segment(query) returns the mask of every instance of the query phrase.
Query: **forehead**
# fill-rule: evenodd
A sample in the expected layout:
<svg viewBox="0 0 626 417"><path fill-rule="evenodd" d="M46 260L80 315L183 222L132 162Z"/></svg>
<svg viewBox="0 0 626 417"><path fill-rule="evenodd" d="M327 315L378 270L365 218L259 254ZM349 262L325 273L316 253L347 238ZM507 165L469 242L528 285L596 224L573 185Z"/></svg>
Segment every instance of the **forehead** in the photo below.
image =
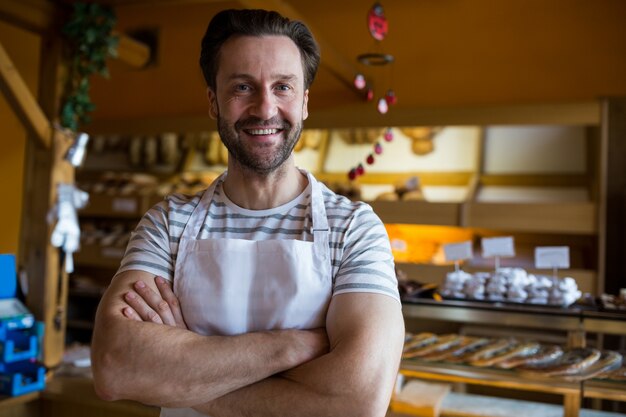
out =
<svg viewBox="0 0 626 417"><path fill-rule="evenodd" d="M288 36L238 36L229 39L224 43L220 51L217 78L222 80L230 78L235 74L243 74L253 77L263 77L279 75L288 75L303 79L303 71L300 53L295 43Z"/></svg>

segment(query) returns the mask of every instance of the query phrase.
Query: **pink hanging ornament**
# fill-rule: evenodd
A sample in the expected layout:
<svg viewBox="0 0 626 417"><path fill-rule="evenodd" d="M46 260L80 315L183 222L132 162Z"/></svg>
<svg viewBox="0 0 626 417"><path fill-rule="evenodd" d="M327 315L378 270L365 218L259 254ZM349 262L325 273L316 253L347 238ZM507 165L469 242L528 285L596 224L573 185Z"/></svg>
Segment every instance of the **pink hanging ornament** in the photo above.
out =
<svg viewBox="0 0 626 417"><path fill-rule="evenodd" d="M394 91L391 89L389 89L386 94L385 99L388 105L395 105L397 102L397 98Z"/></svg>
<svg viewBox="0 0 626 417"><path fill-rule="evenodd" d="M358 74L355 76L354 83L355 87L360 90L361 90L366 87L366 82L365 78L362 74Z"/></svg>
<svg viewBox="0 0 626 417"><path fill-rule="evenodd" d="M375 154L380 155L381 153L382 155L383 149L382 145L378 142L374 145L374 150Z"/></svg>
<svg viewBox="0 0 626 417"><path fill-rule="evenodd" d="M388 105L388 104L385 98L380 98L377 105L377 109L380 114L385 114L387 113L389 108Z"/></svg>
<svg viewBox="0 0 626 417"><path fill-rule="evenodd" d="M375 161L373 154L369 154L366 159L367 164L372 165Z"/></svg>
<svg viewBox="0 0 626 417"><path fill-rule="evenodd" d="M387 128L383 136L385 140L385 141L390 142L393 140L393 133L391 129L392 128Z"/></svg>

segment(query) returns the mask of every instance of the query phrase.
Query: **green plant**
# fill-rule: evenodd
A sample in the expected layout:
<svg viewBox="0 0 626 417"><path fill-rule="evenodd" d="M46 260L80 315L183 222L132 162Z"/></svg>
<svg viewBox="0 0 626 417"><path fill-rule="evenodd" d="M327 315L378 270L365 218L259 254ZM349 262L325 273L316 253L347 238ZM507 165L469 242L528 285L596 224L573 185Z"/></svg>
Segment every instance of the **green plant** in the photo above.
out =
<svg viewBox="0 0 626 417"><path fill-rule="evenodd" d="M64 96L64 101L61 109L60 122L63 127L77 131L80 124L89 123L90 119L89 113L96 109L89 96L90 82L90 75L99 74L108 78L109 75L106 62L109 57L116 57L119 37L112 35L112 30L116 23L116 17L111 8L94 3L74 3L73 13L62 29L69 48L70 60L68 74L68 79Z"/></svg>

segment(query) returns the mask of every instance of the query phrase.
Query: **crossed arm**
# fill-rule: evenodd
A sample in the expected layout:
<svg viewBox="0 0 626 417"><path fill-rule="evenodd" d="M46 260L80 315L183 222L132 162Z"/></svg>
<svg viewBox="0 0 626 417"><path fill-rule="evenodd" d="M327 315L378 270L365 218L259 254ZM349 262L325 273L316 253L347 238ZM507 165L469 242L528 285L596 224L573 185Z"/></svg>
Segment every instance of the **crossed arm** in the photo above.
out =
<svg viewBox="0 0 626 417"><path fill-rule="evenodd" d="M361 293L342 294L333 297L328 313L326 333L321 330L287 330L251 333L232 337L202 336L186 330L176 300L167 283L153 280L152 275L132 270L116 277L105 295L97 313L93 352L94 375L96 390L105 399L131 399L150 404L171 407L194 407L199 411L213 416L278 415L324 416L335 415L381 416L385 414L399 362L403 338L403 323L399 303L384 295ZM124 298L136 292L135 298Z"/></svg>

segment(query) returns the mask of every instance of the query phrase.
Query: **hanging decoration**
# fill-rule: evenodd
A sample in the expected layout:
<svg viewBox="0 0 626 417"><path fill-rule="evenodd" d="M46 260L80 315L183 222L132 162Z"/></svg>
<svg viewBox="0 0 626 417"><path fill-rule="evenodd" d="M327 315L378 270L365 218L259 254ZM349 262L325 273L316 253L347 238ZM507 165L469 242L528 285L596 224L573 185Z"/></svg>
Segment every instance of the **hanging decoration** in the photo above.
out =
<svg viewBox="0 0 626 417"><path fill-rule="evenodd" d="M379 67L388 66L394 62L394 56L380 51L380 42L384 40L388 33L389 25L384 13L384 9L380 3L375 3L368 12L367 17L367 26L370 34L376 42L377 52L369 52L358 55L357 58L358 62L366 67ZM384 94L376 100L376 108L379 114L383 115L387 114L391 107L397 103L397 99L394 91L389 86ZM372 102L377 95L372 84L368 81L363 73L359 73L355 75L354 84L357 89L365 91L364 97L367 102ZM381 155L383 151L383 147L380 142L376 142L373 147L373 151L366 156L365 161L366 165L373 165L376 161L375 155ZM365 168L362 163L348 171L348 178L352 181L365 173ZM391 128L387 128L383 135L383 139L387 142L393 141L393 133Z"/></svg>
<svg viewBox="0 0 626 417"><path fill-rule="evenodd" d="M108 58L117 56L119 38L111 32L116 23L116 16L111 8L94 3L87 3L75 2L73 6L73 12L69 19L62 28L69 52L69 72L61 109L60 120L61 126L74 132L78 131L79 126L90 122L89 114L96 108L90 98L90 78L94 73L105 77L109 75L106 62Z"/></svg>

